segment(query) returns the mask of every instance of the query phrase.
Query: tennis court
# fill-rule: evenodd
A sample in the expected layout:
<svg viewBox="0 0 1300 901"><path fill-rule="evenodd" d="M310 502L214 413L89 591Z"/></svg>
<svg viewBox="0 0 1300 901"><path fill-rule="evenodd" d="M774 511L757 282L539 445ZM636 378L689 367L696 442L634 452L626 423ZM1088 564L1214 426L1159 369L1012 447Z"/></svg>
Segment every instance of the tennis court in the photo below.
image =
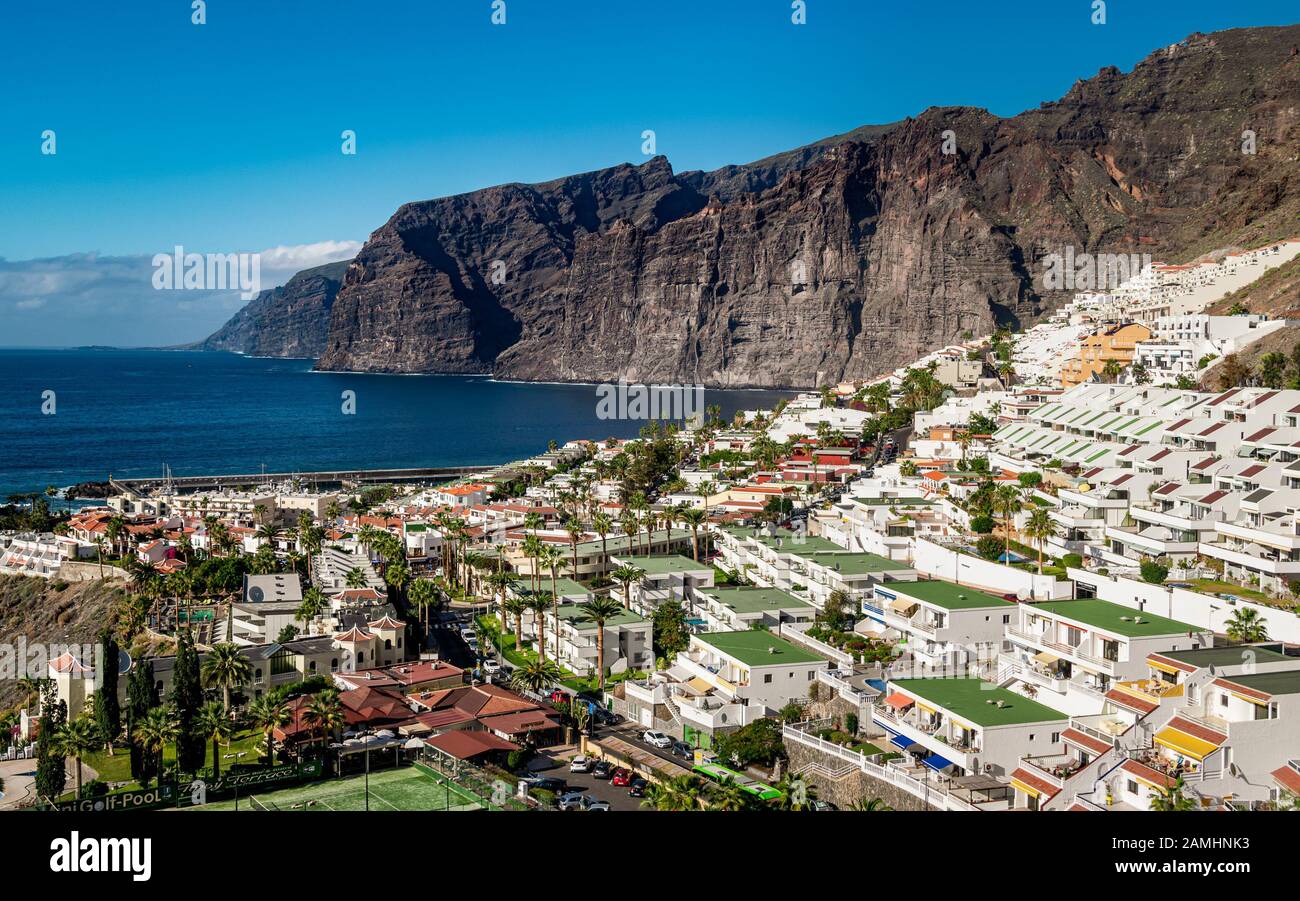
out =
<svg viewBox="0 0 1300 901"><path fill-rule="evenodd" d="M415 766L372 772L369 776L369 811L386 811L477 810L485 806L469 792L443 781ZM367 810L367 784L365 775L312 783L281 790L240 797L238 810L284 810L363 811ZM210 810L235 810L235 801L231 799L191 809Z"/></svg>

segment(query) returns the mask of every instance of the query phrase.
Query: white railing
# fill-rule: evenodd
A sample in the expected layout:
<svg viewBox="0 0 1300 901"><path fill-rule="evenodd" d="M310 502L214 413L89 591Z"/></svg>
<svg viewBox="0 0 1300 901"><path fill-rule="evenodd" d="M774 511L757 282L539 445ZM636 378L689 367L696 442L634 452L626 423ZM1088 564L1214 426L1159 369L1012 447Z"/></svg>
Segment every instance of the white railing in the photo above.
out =
<svg viewBox="0 0 1300 901"><path fill-rule="evenodd" d="M860 772L895 786L934 806L948 810L975 811L979 808L950 794L945 787L914 779L896 768L881 765L868 760L865 753L854 751L803 731L798 727L810 725L805 723L782 726L783 738L822 752L857 766Z"/></svg>
<svg viewBox="0 0 1300 901"><path fill-rule="evenodd" d="M806 634L807 630L812 624L781 623L778 628L778 635L797 644L803 645L818 654L843 665L851 667L854 663L854 656Z"/></svg>

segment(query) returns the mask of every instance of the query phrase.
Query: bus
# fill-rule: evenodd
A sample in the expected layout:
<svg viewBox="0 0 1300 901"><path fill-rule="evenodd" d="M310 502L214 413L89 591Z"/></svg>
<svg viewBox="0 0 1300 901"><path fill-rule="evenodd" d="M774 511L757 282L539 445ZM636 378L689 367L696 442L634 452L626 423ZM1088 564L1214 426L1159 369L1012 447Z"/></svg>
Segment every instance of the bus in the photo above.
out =
<svg viewBox="0 0 1300 901"><path fill-rule="evenodd" d="M782 797L782 792L770 786L741 773L712 762L707 762L693 766L693 771L714 782L720 783L735 782L741 789L762 800L772 800Z"/></svg>

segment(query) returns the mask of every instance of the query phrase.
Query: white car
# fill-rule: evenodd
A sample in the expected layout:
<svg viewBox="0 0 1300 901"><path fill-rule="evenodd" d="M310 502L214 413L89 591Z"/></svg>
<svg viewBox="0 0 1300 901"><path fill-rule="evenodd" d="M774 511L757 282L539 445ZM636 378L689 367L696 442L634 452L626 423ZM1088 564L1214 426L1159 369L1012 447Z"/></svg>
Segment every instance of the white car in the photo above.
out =
<svg viewBox="0 0 1300 901"><path fill-rule="evenodd" d="M672 738L660 731L649 730L642 733L641 739L646 743L661 749L669 749L672 745Z"/></svg>
<svg viewBox="0 0 1300 901"><path fill-rule="evenodd" d="M572 759L569 766L569 773L585 773L589 772L593 761L589 758L580 755Z"/></svg>
<svg viewBox="0 0 1300 901"><path fill-rule="evenodd" d="M501 671L501 665L499 661L494 658L489 658L482 663L482 670L489 675L494 675Z"/></svg>

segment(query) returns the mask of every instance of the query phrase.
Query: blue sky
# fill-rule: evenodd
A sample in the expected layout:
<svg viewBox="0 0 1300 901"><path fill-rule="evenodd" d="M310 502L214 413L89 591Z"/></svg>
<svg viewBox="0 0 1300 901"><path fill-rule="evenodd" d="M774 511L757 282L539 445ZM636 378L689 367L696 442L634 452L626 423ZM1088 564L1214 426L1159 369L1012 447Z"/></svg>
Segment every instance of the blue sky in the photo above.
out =
<svg viewBox="0 0 1300 901"><path fill-rule="evenodd" d="M1148 53L1196 31L1294 22L1294 0L1109 0L1105 26L1090 24L1090 0L1014 0L990 4L955 0L807 0L807 25L791 25L791 0L708 0L620 3L615 0L506 0L507 24L491 25L491 0L208 0L207 25L191 25L189 0L6 4L6 52L0 55L0 256L10 262L88 253L114 257L165 252L177 244L205 252L255 251L332 241L361 241L402 203L508 181L535 181L641 159L641 131L654 129L659 149L680 170L742 162L868 123L893 121L933 105L971 104L1008 116L1064 93L1072 83L1111 63L1126 70ZM58 155L39 153L44 129L57 132ZM357 132L357 155L339 153L343 129Z"/></svg>

